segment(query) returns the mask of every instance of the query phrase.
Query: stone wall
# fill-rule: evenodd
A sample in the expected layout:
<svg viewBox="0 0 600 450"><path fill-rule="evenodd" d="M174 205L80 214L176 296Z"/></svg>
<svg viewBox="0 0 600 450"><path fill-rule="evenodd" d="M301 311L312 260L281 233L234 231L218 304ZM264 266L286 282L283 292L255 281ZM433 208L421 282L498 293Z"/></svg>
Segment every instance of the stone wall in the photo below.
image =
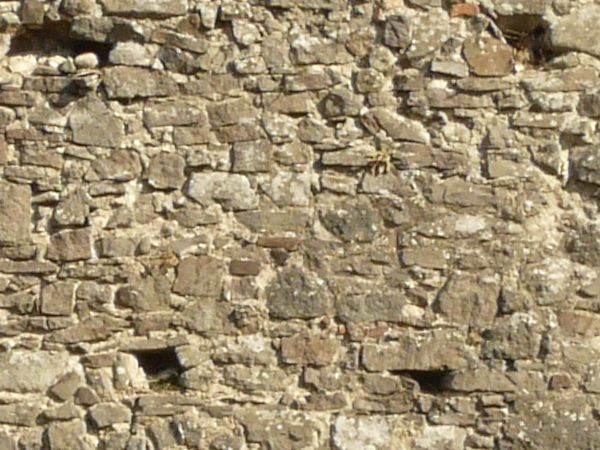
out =
<svg viewBox="0 0 600 450"><path fill-rule="evenodd" d="M600 74L600 5L588 0L375 0L2 0L0 10L0 450L330 450L600 449L600 281L599 160Z"/></svg>

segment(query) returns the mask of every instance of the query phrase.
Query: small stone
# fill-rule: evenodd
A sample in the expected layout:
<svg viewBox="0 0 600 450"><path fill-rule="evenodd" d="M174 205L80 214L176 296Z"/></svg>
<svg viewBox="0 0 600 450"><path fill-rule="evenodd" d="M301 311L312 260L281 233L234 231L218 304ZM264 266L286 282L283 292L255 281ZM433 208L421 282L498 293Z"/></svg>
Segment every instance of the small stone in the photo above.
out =
<svg viewBox="0 0 600 450"><path fill-rule="evenodd" d="M314 275L297 268L291 268L280 272L277 276L266 288L267 304L271 316L278 318L287 319L293 318L308 319L324 315L331 311L333 302L332 295L326 286L325 282Z"/></svg>
<svg viewBox="0 0 600 450"><path fill-rule="evenodd" d="M322 208L319 215L322 222L326 229L339 238L346 242L372 242L376 237L381 228L380 224L379 213L365 200L351 202L345 201L337 202L326 208Z"/></svg>
<svg viewBox="0 0 600 450"><path fill-rule="evenodd" d="M86 406L90 406L100 402L98 395L90 388L86 386L81 386L83 387L78 388L75 394L75 403L79 405Z"/></svg>
<svg viewBox="0 0 600 450"><path fill-rule="evenodd" d="M87 434L85 425L82 420L78 419L64 422L52 422L48 427L47 434L47 438L49 446L49 450L92 450L94 446L86 437Z"/></svg>
<svg viewBox="0 0 600 450"><path fill-rule="evenodd" d="M98 255L103 258L120 257L133 256L135 250L136 244L134 240L130 238L116 237L109 236L98 240L96 244Z"/></svg>
<svg viewBox="0 0 600 450"><path fill-rule="evenodd" d="M124 133L123 124L106 106L101 100L94 96L89 96L77 101L69 117L69 126L73 132L73 142L83 145L91 145L107 147L118 147L122 139Z"/></svg>
<svg viewBox="0 0 600 450"><path fill-rule="evenodd" d="M112 99L131 99L139 97L162 97L175 95L178 91L177 83L165 72L153 71L141 68L120 66L105 70L103 81L108 97Z"/></svg>
<svg viewBox="0 0 600 450"><path fill-rule="evenodd" d="M26 0L22 2L21 13L21 22L26 25L42 25L44 22L45 10L44 3L40 1L36 0Z"/></svg>
<svg viewBox="0 0 600 450"><path fill-rule="evenodd" d="M367 93L376 92L380 91L383 85L384 80L382 74L378 71L374 69L365 69L358 71L355 75L354 83L356 87L356 90L360 93Z"/></svg>
<svg viewBox="0 0 600 450"><path fill-rule="evenodd" d="M312 195L310 188L310 173L300 174L292 172L285 172L281 171L275 176L266 190L273 202L279 206L309 206Z"/></svg>
<svg viewBox="0 0 600 450"><path fill-rule="evenodd" d="M322 103L323 115L328 118L333 118L341 116L354 116L358 115L362 107L362 103L361 99L353 94L349 90L341 89L335 89L328 94L324 99Z"/></svg>
<svg viewBox="0 0 600 450"><path fill-rule="evenodd" d="M214 127L218 127L235 124L252 119L257 116L257 112L247 100L242 99L212 104L207 107L207 111L210 123Z"/></svg>
<svg viewBox="0 0 600 450"><path fill-rule="evenodd" d="M387 416L360 416L352 417L343 415L339 415L336 419L333 428L332 438L335 445L339 450L387 450L392 439L392 427L389 422Z"/></svg>
<svg viewBox="0 0 600 450"><path fill-rule="evenodd" d="M142 168L139 155L135 151L123 149L112 151L109 156L95 160L91 165L91 171L86 174L86 180L94 181L98 179L102 180L125 181L133 180L141 174Z"/></svg>
<svg viewBox="0 0 600 450"><path fill-rule="evenodd" d="M446 75L450 75L459 78L463 78L468 77L469 73L469 69L467 65L462 61L456 61L448 60L444 61L438 60L434 60L431 64L431 72L438 73Z"/></svg>
<svg viewBox="0 0 600 450"><path fill-rule="evenodd" d="M197 257L189 257L182 260L177 269L177 277L173 287L173 291L179 294L184 295L218 297L221 292L221 288L223 272L222 264L216 259L206 256L201 256Z"/></svg>
<svg viewBox="0 0 600 450"><path fill-rule="evenodd" d="M479 40L475 39L464 42L463 53L465 58L472 72L479 76L493 77L494 76L504 76L512 73L513 65L512 48L506 44L496 39L487 37Z"/></svg>
<svg viewBox="0 0 600 450"><path fill-rule="evenodd" d="M230 263L229 270L231 275L242 276L255 276L259 275L260 271L260 264L258 261L246 260L232 260Z"/></svg>
<svg viewBox="0 0 600 450"><path fill-rule="evenodd" d="M77 373L73 372L69 372L59 378L57 382L50 388L49 393L53 396L61 401L66 401L72 398L78 388L82 382L81 377Z"/></svg>
<svg viewBox="0 0 600 450"><path fill-rule="evenodd" d="M340 348L339 342L331 339L298 335L293 337L285 338L281 339L281 353L283 361L288 364L296 364L320 366L333 364L336 362Z"/></svg>
<svg viewBox="0 0 600 450"><path fill-rule="evenodd" d="M259 127L254 123L239 123L241 124L232 125L219 128L215 131L216 136L219 141L223 143L230 143L259 140L264 137Z"/></svg>
<svg viewBox="0 0 600 450"><path fill-rule="evenodd" d="M89 408L89 416L91 420L97 428L105 428L114 424L125 423L129 423L131 419L131 411L126 407L118 403L99 403Z"/></svg>
<svg viewBox="0 0 600 450"><path fill-rule="evenodd" d="M185 160L180 156L176 154L161 152L151 160L148 170L148 183L156 189L176 189L180 188L185 180L185 176L184 172L185 166Z"/></svg>
<svg viewBox="0 0 600 450"><path fill-rule="evenodd" d="M410 44L412 40L410 22L405 16L393 16L388 18L385 25L383 37L384 42L386 45L395 49L406 49Z"/></svg>
<svg viewBox="0 0 600 450"><path fill-rule="evenodd" d="M5 245L14 245L29 240L30 236L31 220L31 191L29 186L9 183L0 180L0 244Z"/></svg>
<svg viewBox="0 0 600 450"><path fill-rule="evenodd" d="M110 15L128 16L142 18L164 18L174 16L180 16L186 14L188 5L186 0L153 0L149 2L145 0L100 0L104 8L105 14Z"/></svg>
<svg viewBox="0 0 600 450"><path fill-rule="evenodd" d="M81 189L76 189L65 197L57 206L54 211L53 218L57 225L64 226L80 226L86 223L89 212L89 198L85 192Z"/></svg>
<svg viewBox="0 0 600 450"><path fill-rule="evenodd" d="M498 306L498 299L500 292L500 281L494 276L483 276L479 277L464 273L457 273L451 277L440 293L436 305L439 312L453 322L476 327L489 327L496 317Z"/></svg>
<svg viewBox="0 0 600 450"><path fill-rule="evenodd" d="M69 262L74 261L90 259L92 255L91 250L91 235L89 229L82 229L78 230L72 230L64 231L53 234L50 238L50 243L48 247L47 258L53 261Z"/></svg>
<svg viewBox="0 0 600 450"><path fill-rule="evenodd" d="M150 50L144 45L134 42L117 42L109 54L109 62L114 65L137 66L144 67L148 67L152 66L154 60L154 56Z"/></svg>
<svg viewBox="0 0 600 450"><path fill-rule="evenodd" d="M237 142L233 144L232 155L232 171L240 173L263 172L269 172L271 165L270 156L271 158L272 145L266 140L259 141Z"/></svg>
<svg viewBox="0 0 600 450"><path fill-rule="evenodd" d="M215 173L201 173L193 174L188 185L187 195L199 203L205 206L209 206L212 201L220 203L225 210L237 211L255 209L258 207L259 200L256 191L252 188L248 179L243 175L214 172Z"/></svg>
<svg viewBox="0 0 600 450"><path fill-rule="evenodd" d="M72 313L74 305L74 296L75 284L67 281L57 281L57 282L47 285L42 288L40 297L41 301L41 305L40 310L42 314L51 315L69 315Z"/></svg>
<svg viewBox="0 0 600 450"><path fill-rule="evenodd" d="M89 52L80 54L75 57L74 62L76 67L82 69L92 69L98 67L99 63L98 56L94 53Z"/></svg>
<svg viewBox="0 0 600 450"><path fill-rule="evenodd" d="M194 125L200 127L204 127L208 125L206 113L198 106L180 101L171 101L162 103L148 103L144 109L143 120L145 125L149 128L167 126L171 126Z"/></svg>

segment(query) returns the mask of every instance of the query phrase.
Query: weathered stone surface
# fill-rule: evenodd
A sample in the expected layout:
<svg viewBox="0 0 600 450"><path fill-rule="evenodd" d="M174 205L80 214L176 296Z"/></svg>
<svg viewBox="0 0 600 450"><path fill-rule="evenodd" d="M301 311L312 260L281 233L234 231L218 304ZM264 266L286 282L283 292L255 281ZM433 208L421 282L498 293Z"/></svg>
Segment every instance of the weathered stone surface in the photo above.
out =
<svg viewBox="0 0 600 450"><path fill-rule="evenodd" d="M587 5L575 6L568 15L557 18L550 28L549 37L552 46L558 49L573 50L591 54L595 56L600 56L600 45L596 39L598 30L596 25L597 21L600 17L600 8L598 5L591 4Z"/></svg>
<svg viewBox="0 0 600 450"><path fill-rule="evenodd" d="M180 155L161 152L152 159L148 168L148 183L157 189L179 189L185 180L184 168L185 170L185 160Z"/></svg>
<svg viewBox="0 0 600 450"><path fill-rule="evenodd" d="M57 206L54 211L53 217L56 223L61 226L77 226L84 225L89 215L89 198L85 192L81 189L77 189L66 195Z"/></svg>
<svg viewBox="0 0 600 450"><path fill-rule="evenodd" d="M14 245L30 239L31 217L31 192L30 187L6 182L0 182L0 245Z"/></svg>
<svg viewBox="0 0 600 450"><path fill-rule="evenodd" d="M11 354L6 354L0 355L0 390L8 392L17 392L21 393L36 392L43 392L51 386L57 379L61 375L70 370L68 352L44 352L46 351L32 352L12 351ZM32 377L31 374L37 374Z"/></svg>
<svg viewBox="0 0 600 450"><path fill-rule="evenodd" d="M129 99L151 97L163 97L173 95L177 93L178 89L176 82L168 75L162 72L152 71L140 68L120 66L113 68L107 69L104 75L103 82L109 98L120 99Z"/></svg>
<svg viewBox="0 0 600 450"><path fill-rule="evenodd" d="M332 306L332 296L327 287L325 281L318 278L314 275L297 268L291 268L286 270L279 272L266 288L267 306L271 315L277 318L296 318L307 319L324 315L330 311Z"/></svg>
<svg viewBox="0 0 600 450"><path fill-rule="evenodd" d="M134 151L130 150L113 150L109 156L93 161L91 168L93 172L88 172L85 177L91 180L98 179L102 180L125 181L131 180L141 173L142 168L138 154Z"/></svg>
<svg viewBox="0 0 600 450"><path fill-rule="evenodd" d="M124 133L122 122L113 114L101 100L93 96L89 96L77 102L74 107L69 117L69 126L73 133L73 142L82 145L91 145L107 147L119 147Z"/></svg>
<svg viewBox="0 0 600 450"><path fill-rule="evenodd" d="M216 201L226 210L238 211L254 209L258 207L259 199L257 193L253 190L248 179L243 175L220 173L200 173L192 175L187 190L187 195L199 203L206 206L212 201Z"/></svg>
<svg viewBox="0 0 600 450"><path fill-rule="evenodd" d="M60 281L44 286L41 291L41 302L40 311L42 314L53 315L71 315L74 305L75 298L74 294L75 288L75 284L67 281Z"/></svg>
<svg viewBox="0 0 600 450"><path fill-rule="evenodd" d="M384 30L383 39L385 44L390 47L400 49L405 49L410 45L412 38L409 18L402 16L392 16L386 21Z"/></svg>
<svg viewBox="0 0 600 450"><path fill-rule="evenodd" d="M47 258L53 261L59 261L66 262L90 259L92 255L91 250L91 236L89 228L70 231L61 231L51 236L47 254Z"/></svg>
<svg viewBox="0 0 600 450"><path fill-rule="evenodd" d="M253 142L238 142L234 143L232 151L232 168L233 172L247 173L256 172L268 172L271 166L271 160L272 147L268 140L261 140Z"/></svg>
<svg viewBox="0 0 600 450"><path fill-rule="evenodd" d="M266 190L273 202L279 206L309 206L311 198L310 181L310 176L307 174L298 174L291 172L284 172L282 171L275 176Z"/></svg>
<svg viewBox="0 0 600 450"><path fill-rule="evenodd" d="M238 100L233 100L222 103L211 104L207 109L207 111L210 123L213 127L217 127L235 124L252 119L256 116L256 111L248 101L242 99Z"/></svg>
<svg viewBox="0 0 600 450"><path fill-rule="evenodd" d="M363 347L362 362L366 369L370 371L399 370L412 370L429 371L466 368L474 356L462 340L450 332L440 331L435 331L412 336L403 334L398 341L385 344L368 344Z"/></svg>
<svg viewBox="0 0 600 450"><path fill-rule="evenodd" d="M82 381L81 377L75 372L69 372L59 378L57 382L51 387L49 391L51 395L58 399L62 401L66 401L73 397L78 387L81 385Z"/></svg>
<svg viewBox="0 0 600 450"><path fill-rule="evenodd" d="M93 449L93 445L90 439L86 439L86 428L84 422L81 420L73 420L71 421L51 423L48 428L47 433L48 442L51 450L89 450Z"/></svg>
<svg viewBox="0 0 600 450"><path fill-rule="evenodd" d="M487 327L491 325L497 313L498 307L498 299L500 292L500 279L492 274L478 276L460 273L452 275L439 294L434 306L448 321L479 327Z"/></svg>
<svg viewBox="0 0 600 450"><path fill-rule="evenodd" d="M116 15L137 17L144 18L162 18L172 16L184 15L187 10L187 2L183 0L159 0L148 2L141 0L126 0L122 1L114 0L102 0L101 2L106 13L110 15Z"/></svg>
<svg viewBox="0 0 600 450"><path fill-rule="evenodd" d="M31 427L35 426L37 417L42 411L41 405L32 402L16 403L0 404L0 423L8 425L14 425L26 427Z"/></svg>
<svg viewBox="0 0 600 450"><path fill-rule="evenodd" d="M219 297L221 290L221 285L223 272L223 268L220 262L214 258L203 256L198 257L190 257L182 260L177 269L177 278L173 287L174 292L184 295Z"/></svg>
<svg viewBox="0 0 600 450"><path fill-rule="evenodd" d="M333 426L333 441L337 448L341 450L358 450L363 449L382 450L388 448L390 442L392 437L392 427L386 416L359 416L353 417L339 414Z"/></svg>
<svg viewBox="0 0 600 450"><path fill-rule="evenodd" d="M600 69L595 23L600 7L592 0L391 0L370 2L363 0L196 0L14 0L0 3L0 450L140 450L475 449L599 449L600 247L598 133Z"/></svg>
<svg viewBox="0 0 600 450"><path fill-rule="evenodd" d="M105 428L114 424L125 423L129 423L131 419L131 411L125 406L118 403L100 403L93 406L89 409L89 416L94 425L98 428Z"/></svg>
<svg viewBox="0 0 600 450"><path fill-rule="evenodd" d="M293 364L311 365L320 366L329 365L335 362L339 353L339 343L331 339L308 336L297 335L292 337L282 339L281 344L281 353L284 363Z"/></svg>
<svg viewBox="0 0 600 450"><path fill-rule="evenodd" d="M366 200L352 203L342 202L334 203L331 209L323 209L320 214L320 218L327 230L337 237L346 242L372 242L376 237L380 229L380 221L378 212Z"/></svg>
<svg viewBox="0 0 600 450"><path fill-rule="evenodd" d="M498 40L491 38L485 38L479 41L475 39L464 43L463 52L465 59L471 70L475 75L482 76L504 76L511 73L513 66L512 51L511 47Z"/></svg>
<svg viewBox="0 0 600 450"><path fill-rule="evenodd" d="M176 101L169 101L169 102L150 104L144 109L143 120L145 125L150 128L154 127L192 125L203 126L207 125L207 117L203 110L198 106L184 102Z"/></svg>

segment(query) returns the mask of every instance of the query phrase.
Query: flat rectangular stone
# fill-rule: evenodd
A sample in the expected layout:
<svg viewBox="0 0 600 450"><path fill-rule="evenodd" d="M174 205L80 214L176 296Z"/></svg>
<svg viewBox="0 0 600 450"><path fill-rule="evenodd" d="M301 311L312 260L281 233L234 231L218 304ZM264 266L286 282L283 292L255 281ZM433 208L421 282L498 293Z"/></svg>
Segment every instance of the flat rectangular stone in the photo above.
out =
<svg viewBox="0 0 600 450"><path fill-rule="evenodd" d="M101 0L105 14L110 15L129 16L143 18L161 18L184 15L187 11L187 0Z"/></svg>

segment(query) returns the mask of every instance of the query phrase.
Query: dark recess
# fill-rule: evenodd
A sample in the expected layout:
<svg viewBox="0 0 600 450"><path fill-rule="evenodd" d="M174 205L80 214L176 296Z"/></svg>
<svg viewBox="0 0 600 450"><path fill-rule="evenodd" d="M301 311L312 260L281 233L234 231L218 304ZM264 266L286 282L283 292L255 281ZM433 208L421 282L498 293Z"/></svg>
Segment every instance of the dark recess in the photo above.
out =
<svg viewBox="0 0 600 450"><path fill-rule="evenodd" d="M541 65L553 58L556 54L549 45L548 34L548 24L540 15L522 14L517 15L503 16L497 17L497 25L501 29L508 44L526 59L526 62L534 66Z"/></svg>
<svg viewBox="0 0 600 450"><path fill-rule="evenodd" d="M445 384L447 378L451 372L450 370L408 370L399 372L398 375L407 377L415 381L419 385L421 392L434 394L446 391Z"/></svg>
<svg viewBox="0 0 600 450"><path fill-rule="evenodd" d="M179 377L183 370L176 355L175 348L169 347L169 348L138 351L131 352L137 359L140 366L144 371L149 381L152 388L159 389L173 389L179 387Z"/></svg>
<svg viewBox="0 0 600 450"><path fill-rule="evenodd" d="M11 41L11 46L7 56L12 56L26 54L49 55L58 55L75 57L80 54L90 52L95 53L98 57L101 66L108 62L108 57L109 53L112 48L112 44L89 41L76 39L70 36L70 22L66 21L45 21L41 27L35 28L23 27L16 31Z"/></svg>

